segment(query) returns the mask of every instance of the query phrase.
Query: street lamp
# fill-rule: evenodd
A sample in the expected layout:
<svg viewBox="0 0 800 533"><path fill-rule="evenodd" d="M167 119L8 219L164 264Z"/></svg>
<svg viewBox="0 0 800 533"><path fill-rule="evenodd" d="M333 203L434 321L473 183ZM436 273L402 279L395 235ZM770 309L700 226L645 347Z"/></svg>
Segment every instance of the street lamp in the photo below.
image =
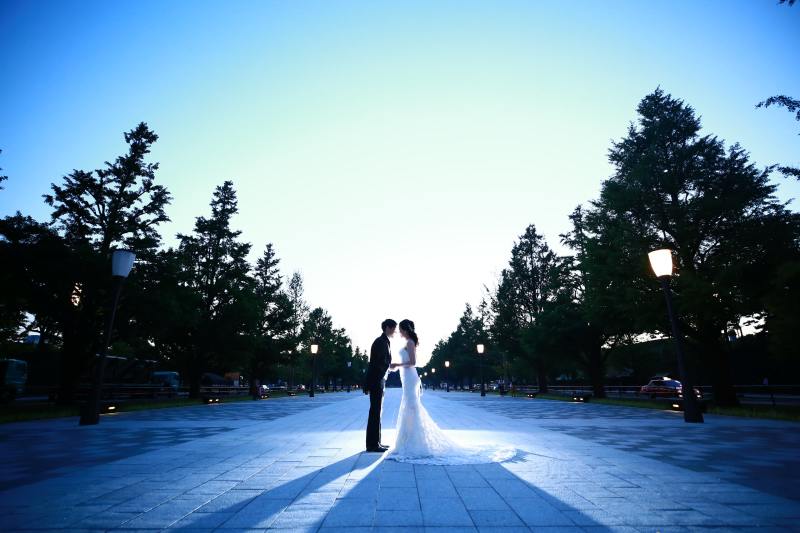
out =
<svg viewBox="0 0 800 533"><path fill-rule="evenodd" d="M449 371L450 363L449 361L445 361L444 366L445 364L446 374L445 378L446 380L446 392L450 393L449 392Z"/></svg>
<svg viewBox="0 0 800 533"><path fill-rule="evenodd" d="M685 422L703 423L703 416L697 401L686 364L682 341L682 337L673 308L669 280L673 272L672 250L668 249L660 249L650 252L648 255L651 267L656 276L659 280L664 293L674 341L679 373L681 378L682 386Z"/></svg>
<svg viewBox="0 0 800 533"><path fill-rule="evenodd" d="M481 396L484 397L486 396L485 384L484 379L484 375L483 362L482 357L479 357L480 362L481 376ZM479 356L483 355L485 351L485 344L480 343L476 345L476 349Z"/></svg>
<svg viewBox="0 0 800 533"><path fill-rule="evenodd" d="M312 355L312 378L311 389L308 396L314 398L315 394L316 383L317 361L317 355L319 348L318 344L310 344L310 351Z"/></svg>
<svg viewBox="0 0 800 533"><path fill-rule="evenodd" d="M351 361L347 361L347 369L348 367L347 376L348 383L347 386L347 392L350 393L351 391L351 377L350 370L352 366L352 362Z"/></svg>
<svg viewBox="0 0 800 533"><path fill-rule="evenodd" d="M96 365L92 388L86 402L81 411L79 425L93 425L99 423L100 403L107 349L109 345L119 299L124 281L128 276L134 264L135 254L132 250L118 249L112 252L112 274L115 284L113 302L105 336Z"/></svg>

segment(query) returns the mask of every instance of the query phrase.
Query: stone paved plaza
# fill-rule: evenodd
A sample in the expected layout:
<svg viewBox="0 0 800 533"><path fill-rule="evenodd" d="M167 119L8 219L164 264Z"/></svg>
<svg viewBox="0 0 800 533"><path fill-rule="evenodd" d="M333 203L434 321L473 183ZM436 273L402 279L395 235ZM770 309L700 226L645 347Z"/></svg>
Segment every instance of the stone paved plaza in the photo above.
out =
<svg viewBox="0 0 800 533"><path fill-rule="evenodd" d="M104 415L98 426L79 427L76 418L0 425L0 531L49 530L76 531L120 530L253 531L387 532L528 531L800 531L800 425L795 423L708 416L704 425L684 424L680 413L535 399L486 397L468 393L425 392L423 400L434 419L456 439L473 444L492 443L514 446L521 452L509 463L468 466L409 465L385 460L381 455L362 453L368 398L356 392L178 408ZM387 390L383 443L392 444L400 391Z"/></svg>

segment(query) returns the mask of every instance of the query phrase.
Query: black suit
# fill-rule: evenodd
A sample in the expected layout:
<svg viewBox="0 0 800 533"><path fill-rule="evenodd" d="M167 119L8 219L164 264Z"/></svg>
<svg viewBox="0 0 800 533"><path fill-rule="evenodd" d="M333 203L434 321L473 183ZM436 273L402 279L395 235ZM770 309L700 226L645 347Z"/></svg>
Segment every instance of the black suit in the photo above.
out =
<svg viewBox="0 0 800 533"><path fill-rule="evenodd" d="M364 384L364 392L370 394L370 405L366 436L366 449L374 449L380 445L381 429L381 413L385 383L384 377L391 363L390 341L384 333L374 341L371 347L369 364Z"/></svg>

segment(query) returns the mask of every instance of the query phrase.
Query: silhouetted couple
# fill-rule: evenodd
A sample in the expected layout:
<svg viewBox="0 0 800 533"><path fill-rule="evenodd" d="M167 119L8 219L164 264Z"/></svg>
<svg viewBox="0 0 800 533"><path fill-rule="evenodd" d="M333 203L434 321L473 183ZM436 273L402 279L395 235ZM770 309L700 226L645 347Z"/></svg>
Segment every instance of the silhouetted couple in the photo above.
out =
<svg viewBox="0 0 800 533"><path fill-rule="evenodd" d="M502 461L515 455L516 449L485 447L479 448L460 446L447 437L429 415L421 402L421 382L416 368L418 339L413 321L406 319L399 323L400 334L407 343L399 352L400 362L392 364L391 345L390 341L399 325L394 320L388 319L381 324L382 334L372 343L368 368L362 391L370 396L370 404L366 435L366 451L384 453L390 448L381 443L381 416L386 378L389 370L399 370L402 384L402 395L397 420L397 433L395 445L388 453L387 458L407 462L430 464L470 464Z"/></svg>

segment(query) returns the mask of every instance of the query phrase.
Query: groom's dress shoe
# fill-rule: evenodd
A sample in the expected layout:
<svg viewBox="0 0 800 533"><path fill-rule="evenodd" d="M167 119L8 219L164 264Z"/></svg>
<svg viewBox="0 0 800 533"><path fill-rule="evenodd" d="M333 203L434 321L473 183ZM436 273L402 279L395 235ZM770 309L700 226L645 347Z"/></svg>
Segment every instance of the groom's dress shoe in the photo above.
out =
<svg viewBox="0 0 800 533"><path fill-rule="evenodd" d="M387 451L389 447L383 446L379 446L377 447L371 447L366 449L367 452L379 453L383 453Z"/></svg>

